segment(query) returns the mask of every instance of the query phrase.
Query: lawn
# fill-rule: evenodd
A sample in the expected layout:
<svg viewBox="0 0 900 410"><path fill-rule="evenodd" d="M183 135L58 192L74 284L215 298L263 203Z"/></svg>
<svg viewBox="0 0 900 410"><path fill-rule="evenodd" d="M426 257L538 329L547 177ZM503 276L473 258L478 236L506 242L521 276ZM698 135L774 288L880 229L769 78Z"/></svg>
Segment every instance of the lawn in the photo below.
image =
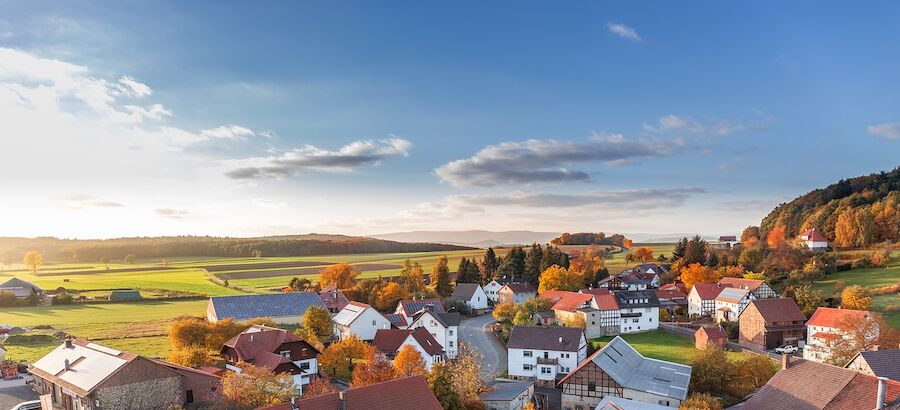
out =
<svg viewBox="0 0 900 410"><path fill-rule="evenodd" d="M639 262L626 263L625 258L626 252L620 252L609 255L605 261L605 265L610 273L617 273L623 270L631 268L638 264ZM629 253L639 248L646 247L653 249L654 256L661 254L667 257L671 257L671 254L674 248L675 243L635 243Z"/></svg>
<svg viewBox="0 0 900 410"><path fill-rule="evenodd" d="M694 339L681 336L659 330L650 332L622 335L621 337L645 357L683 364L687 364L693 353L697 351L694 347ZM613 337L605 337L590 340L595 349L603 348ZM736 352L728 352L729 358L737 360L743 360L744 354Z"/></svg>
<svg viewBox="0 0 900 410"><path fill-rule="evenodd" d="M169 348L169 341L167 336L154 336L150 337L129 338L109 339L92 339L93 342L116 349L146 356L164 358L167 356ZM7 351L6 357L17 362L24 360L31 363L39 359L51 351L62 343L60 340L53 342L44 342L25 345L5 345L3 346Z"/></svg>
<svg viewBox="0 0 900 410"><path fill-rule="evenodd" d="M840 281L848 285L858 285L872 289L900 283L900 251L891 252L892 260L887 267L849 270L833 274L813 284L813 289L821 290L827 296L832 295L835 283ZM872 302L872 310L884 312L888 306L900 306L900 295L895 293L891 294L874 296ZM885 318L892 327L900 329L900 312L885 313Z"/></svg>

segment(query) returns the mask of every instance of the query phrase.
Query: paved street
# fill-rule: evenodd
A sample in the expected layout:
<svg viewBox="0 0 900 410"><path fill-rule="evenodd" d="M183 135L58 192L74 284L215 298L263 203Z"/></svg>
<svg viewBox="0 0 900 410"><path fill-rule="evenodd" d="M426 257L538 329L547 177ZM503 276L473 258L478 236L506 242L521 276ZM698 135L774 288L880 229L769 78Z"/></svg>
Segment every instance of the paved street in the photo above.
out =
<svg viewBox="0 0 900 410"><path fill-rule="evenodd" d="M462 321L460 325L460 340L473 346L484 355L484 366L485 372L484 377L487 382L492 381L506 371L507 361L507 354L506 347L502 345L490 331L488 327L495 321L489 313L478 317Z"/></svg>
<svg viewBox="0 0 900 410"><path fill-rule="evenodd" d="M25 383L26 379L19 379L17 380L0 380L0 409L5 410L9 409L18 404L24 401L38 400L38 396L30 386L26 386Z"/></svg>

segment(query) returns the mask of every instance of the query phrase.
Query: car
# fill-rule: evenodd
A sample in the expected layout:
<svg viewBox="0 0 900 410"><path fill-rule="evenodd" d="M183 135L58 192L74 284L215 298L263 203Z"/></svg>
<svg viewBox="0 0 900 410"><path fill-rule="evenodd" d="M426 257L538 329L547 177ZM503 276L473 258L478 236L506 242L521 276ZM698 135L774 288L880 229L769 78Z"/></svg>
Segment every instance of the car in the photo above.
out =
<svg viewBox="0 0 900 410"><path fill-rule="evenodd" d="M798 347L788 344L775 348L777 349L774 350L778 353L791 354L795 353L799 350Z"/></svg>
<svg viewBox="0 0 900 410"><path fill-rule="evenodd" d="M40 400L34 400L30 401L23 402L13 407L11 410L41 410L41 404Z"/></svg>

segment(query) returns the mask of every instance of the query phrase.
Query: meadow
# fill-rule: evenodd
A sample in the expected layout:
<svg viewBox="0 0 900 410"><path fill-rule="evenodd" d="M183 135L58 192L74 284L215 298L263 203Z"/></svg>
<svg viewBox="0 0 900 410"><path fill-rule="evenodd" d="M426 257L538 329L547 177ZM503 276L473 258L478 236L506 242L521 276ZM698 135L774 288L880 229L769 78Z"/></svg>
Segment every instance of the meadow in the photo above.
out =
<svg viewBox="0 0 900 410"><path fill-rule="evenodd" d="M892 251L891 260L886 267L857 269L835 273L813 284L813 289L821 290L827 297L832 296L836 282L843 282L846 286L857 285L870 289L874 289L900 283L900 251ZM874 295L872 301L872 310L885 313L885 318L890 325L895 328L900 328L900 311L887 312L888 307L893 305L896 310L900 305L900 294L894 293L883 295ZM851 251L851 253L860 253L860 251Z"/></svg>
<svg viewBox="0 0 900 410"><path fill-rule="evenodd" d="M640 262L635 262L627 263L625 260L626 253L630 253L639 248L647 247L652 249L655 257L657 257L661 254L668 258L671 257L672 252L674 249L674 243L635 243L628 252L623 252L613 253L608 256L605 261L605 265L610 273L617 273L623 270L631 268Z"/></svg>
<svg viewBox="0 0 900 410"><path fill-rule="evenodd" d="M696 351L693 338L687 337L665 332L661 330L648 332L623 335L620 336L645 357L677 363L688 364L691 357ZM589 340L595 349L599 349L606 345L614 337L603 337ZM730 359L741 360L746 357L744 353L734 352L726 352Z"/></svg>

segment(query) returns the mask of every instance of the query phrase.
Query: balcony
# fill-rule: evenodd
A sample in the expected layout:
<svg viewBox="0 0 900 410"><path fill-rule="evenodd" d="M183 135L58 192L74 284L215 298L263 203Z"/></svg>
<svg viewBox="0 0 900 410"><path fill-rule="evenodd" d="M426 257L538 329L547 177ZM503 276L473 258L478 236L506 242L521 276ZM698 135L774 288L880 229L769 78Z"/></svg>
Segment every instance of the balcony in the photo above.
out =
<svg viewBox="0 0 900 410"><path fill-rule="evenodd" d="M558 363L558 359L556 358L547 358L539 357L535 360L537 364L552 365L557 365Z"/></svg>

